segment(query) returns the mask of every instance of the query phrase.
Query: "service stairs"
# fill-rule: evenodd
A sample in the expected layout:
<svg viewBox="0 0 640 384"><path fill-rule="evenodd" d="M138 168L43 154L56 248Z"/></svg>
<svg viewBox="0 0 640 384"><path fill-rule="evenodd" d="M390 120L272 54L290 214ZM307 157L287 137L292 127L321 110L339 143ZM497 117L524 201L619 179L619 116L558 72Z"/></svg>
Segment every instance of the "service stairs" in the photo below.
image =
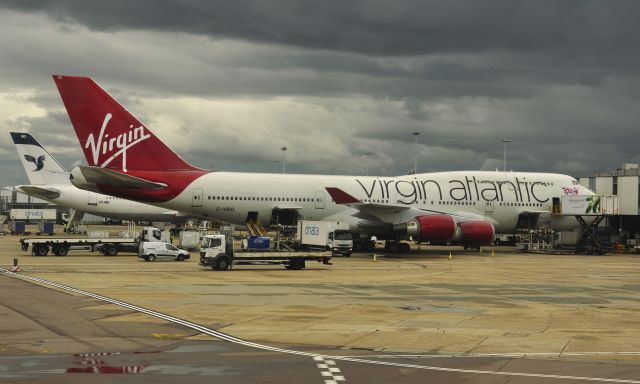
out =
<svg viewBox="0 0 640 384"><path fill-rule="evenodd" d="M65 231L70 231L74 229L80 223L83 218L84 214L84 212L75 210L70 208L69 213L69 219L66 225Z"/></svg>
<svg viewBox="0 0 640 384"><path fill-rule="evenodd" d="M251 236L258 236L267 237L268 235L267 231L266 230L260 222L261 221L255 220L249 220L246 225L248 229Z"/></svg>

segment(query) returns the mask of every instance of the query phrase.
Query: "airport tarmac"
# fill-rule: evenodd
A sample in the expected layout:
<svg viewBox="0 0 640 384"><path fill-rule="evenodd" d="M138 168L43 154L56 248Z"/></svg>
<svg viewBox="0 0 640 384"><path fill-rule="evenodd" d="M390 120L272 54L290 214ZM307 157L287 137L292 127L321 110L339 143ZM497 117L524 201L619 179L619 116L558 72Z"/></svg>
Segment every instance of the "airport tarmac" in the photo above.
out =
<svg viewBox="0 0 640 384"><path fill-rule="evenodd" d="M210 329L210 334L81 294L51 288L45 283L26 282L3 273L0 277L0 382L70 382L88 374L98 375L113 370L144 380L169 381L177 375L189 375L192 382L210 380L213 375L223 382L327 382L337 377L349 382L422 382L427 377L436 381L479 382L558 382L579 380L640 383L640 256L634 254L598 256L521 254L510 248L485 249L482 254L453 248L423 246L407 255L381 256L373 263L371 255L357 254L350 258L335 258L332 267L309 262L306 270L290 271L278 266L245 266L223 272L198 267L196 252L189 261L144 262L132 255L110 257L73 250L67 257L36 257L20 250L17 236L1 236L0 241L0 266L7 268L18 257L23 276L36 277L144 308ZM242 339L242 343L224 341L227 335ZM65 374L72 367L78 375Z"/></svg>

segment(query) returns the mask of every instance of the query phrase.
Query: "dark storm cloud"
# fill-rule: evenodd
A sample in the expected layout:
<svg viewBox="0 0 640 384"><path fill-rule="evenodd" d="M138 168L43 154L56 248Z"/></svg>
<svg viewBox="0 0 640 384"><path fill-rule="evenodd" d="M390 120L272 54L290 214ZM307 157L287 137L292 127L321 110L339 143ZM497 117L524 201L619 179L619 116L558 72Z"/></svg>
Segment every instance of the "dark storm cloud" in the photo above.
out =
<svg viewBox="0 0 640 384"><path fill-rule="evenodd" d="M237 38L255 41L381 55L409 55L442 52L474 52L485 50L584 52L636 49L637 23L640 6L637 1L615 1L545 0L527 1L505 0L475 1L435 1L417 0L395 1L328 1L324 0L306 1L291 0L271 1L174 1L162 0L150 2L120 0L116 1L95 2L60 0L26 1L0 1L4 7L28 11L41 11L54 18L65 21L74 20L93 29L104 30L131 29L150 29Z"/></svg>
<svg viewBox="0 0 640 384"><path fill-rule="evenodd" d="M640 55L637 21L640 17L640 3L635 1L600 1L556 0L518 1L514 0L466 1L259 1L123 1L93 2L61 0L39 1L0 1L0 6L10 9L42 13L59 22L80 24L98 31L143 30L186 33L216 38L234 38L258 43L277 44L320 50L303 54L263 55L258 62L244 61L240 67L248 71L230 71L205 79L177 81L172 86L174 92L201 94L204 89L214 89L227 95L251 87L254 94L333 94L347 92L404 97L483 95L494 97L528 97L544 84L573 84L598 85L609 76L634 76ZM257 78L252 68L290 70L301 68L324 73L335 72L355 77L352 83L336 76L309 76L295 82L274 78ZM384 57L415 57L443 53L410 68L384 65ZM140 59L136 58L133 63L120 63L119 68L131 68L138 80L157 84L159 79L142 71L134 71ZM95 61L93 68L101 68L99 57L86 57L87 61ZM225 85L224 79L233 78L235 87ZM203 52L200 59L206 64L207 53ZM391 88L386 79L391 79L397 85ZM202 81L216 84L203 88Z"/></svg>
<svg viewBox="0 0 640 384"><path fill-rule="evenodd" d="M331 1L120 1L98 2L70 1L0 1L0 25L0 89L9 94L27 89L33 103L47 114L26 111L22 117L0 118L2 127L27 129L57 149L66 167L82 156L50 76L54 72L91 76L194 164L219 170L274 171L282 144L290 147L290 172L364 173L363 153L372 152L370 164L377 174L403 174L413 169L413 131L421 131L419 169L423 171L502 168L502 137L511 137L509 167L518 170L555 171L582 175L615 167L637 149L633 139L640 116L639 36L640 2L631 1ZM0 163L15 161L13 147L0 137Z"/></svg>

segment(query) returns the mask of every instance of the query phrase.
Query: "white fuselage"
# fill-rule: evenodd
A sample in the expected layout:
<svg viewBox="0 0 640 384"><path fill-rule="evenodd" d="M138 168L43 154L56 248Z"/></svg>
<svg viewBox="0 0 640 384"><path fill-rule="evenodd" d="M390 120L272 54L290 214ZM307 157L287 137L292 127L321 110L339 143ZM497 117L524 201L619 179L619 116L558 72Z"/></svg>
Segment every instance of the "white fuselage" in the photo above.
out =
<svg viewBox="0 0 640 384"><path fill-rule="evenodd" d="M56 190L61 194L56 198L48 198L44 196L34 194L34 196L60 206L103 217L123 219L154 221L174 221L186 218L185 216L176 211L165 208L142 203L80 189L71 184L58 184L54 185L38 186L52 190ZM18 185L16 189L24 192Z"/></svg>
<svg viewBox="0 0 640 384"><path fill-rule="evenodd" d="M497 234L515 230L519 215L524 212L545 213L551 212L552 199L568 193L591 194L589 190L579 185L572 177L560 174L470 171L466 172L443 172L391 177L314 175L214 172L203 175L191 183L176 198L157 205L234 224L245 225L249 212L257 212L259 220L265 225L269 224L274 208L287 209L298 209L299 217L308 220L329 220L349 223L352 231L363 233L390 231L393 225L407 222L418 216L434 214L446 214L454 216L458 222L484 220L493 224ZM335 203L326 191L326 187L338 188L368 205L358 209ZM574 217L551 216L552 227L557 230L568 230L579 226Z"/></svg>

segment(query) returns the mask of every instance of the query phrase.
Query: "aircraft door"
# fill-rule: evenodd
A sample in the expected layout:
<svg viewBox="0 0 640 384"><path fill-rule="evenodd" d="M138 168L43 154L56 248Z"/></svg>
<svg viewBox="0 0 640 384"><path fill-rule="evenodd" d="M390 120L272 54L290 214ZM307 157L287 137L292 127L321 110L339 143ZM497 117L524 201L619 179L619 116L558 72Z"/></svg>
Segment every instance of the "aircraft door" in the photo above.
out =
<svg viewBox="0 0 640 384"><path fill-rule="evenodd" d="M485 215L492 215L494 212L494 202L492 201L485 201Z"/></svg>
<svg viewBox="0 0 640 384"><path fill-rule="evenodd" d="M315 208L318 209L324 209L324 193L321 191L316 191L315 194Z"/></svg>
<svg viewBox="0 0 640 384"><path fill-rule="evenodd" d="M88 205L96 206L97 204L97 193L95 192L88 192Z"/></svg>
<svg viewBox="0 0 640 384"><path fill-rule="evenodd" d="M202 204L203 192L202 188L195 188L193 189L192 202L192 207L202 207Z"/></svg>

